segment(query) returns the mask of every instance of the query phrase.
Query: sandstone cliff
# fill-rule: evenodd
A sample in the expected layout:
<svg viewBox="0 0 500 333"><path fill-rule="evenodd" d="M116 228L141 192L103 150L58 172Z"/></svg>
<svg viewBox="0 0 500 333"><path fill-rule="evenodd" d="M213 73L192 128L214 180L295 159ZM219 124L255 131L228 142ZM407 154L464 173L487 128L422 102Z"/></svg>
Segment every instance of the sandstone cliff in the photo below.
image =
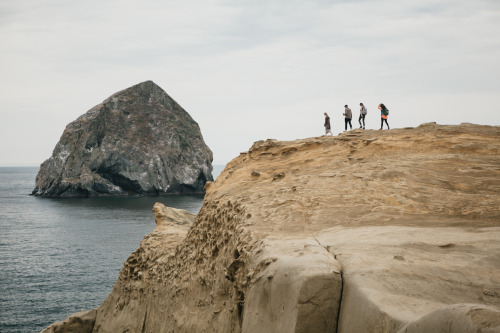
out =
<svg viewBox="0 0 500 333"><path fill-rule="evenodd" d="M35 196L82 196L203 192L203 187L206 181L212 180L212 153L204 142L198 125L185 110L152 81L147 81L116 93L68 125L56 146L51 157L42 164L36 179L36 188L32 191Z"/></svg>
<svg viewBox="0 0 500 333"><path fill-rule="evenodd" d="M467 124L448 126L426 124L419 127L386 131L354 131L334 137L313 138L288 142L270 140L256 142L250 150L231 161L214 183L207 183L205 201L191 228L173 223L161 224L127 260L110 295L97 310L93 332L460 332L500 332L500 128ZM163 216L173 216L166 207L155 206L157 221Z"/></svg>

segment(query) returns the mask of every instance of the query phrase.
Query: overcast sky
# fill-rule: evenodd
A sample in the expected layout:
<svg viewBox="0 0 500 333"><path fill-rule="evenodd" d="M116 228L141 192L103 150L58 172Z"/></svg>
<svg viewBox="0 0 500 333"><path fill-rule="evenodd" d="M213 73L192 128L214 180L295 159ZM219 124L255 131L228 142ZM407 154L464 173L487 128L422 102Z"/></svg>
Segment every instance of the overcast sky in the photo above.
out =
<svg viewBox="0 0 500 333"><path fill-rule="evenodd" d="M214 153L214 164L225 164L241 152L249 149L254 141L270 138L288 140L323 135L324 111L330 114L335 135L343 130L343 105L350 104L356 126L360 101L368 107L367 128L376 129L380 127L379 103L384 103L390 110L389 124L393 127L417 126L422 123L456 124L467 122L500 126L500 0L357 0L353 1L325 0L202 0L180 1L131 0L123 1L93 0L0 0L0 166L37 166L50 156L66 125L115 92L147 80L153 80L183 107L199 124L206 143Z"/></svg>

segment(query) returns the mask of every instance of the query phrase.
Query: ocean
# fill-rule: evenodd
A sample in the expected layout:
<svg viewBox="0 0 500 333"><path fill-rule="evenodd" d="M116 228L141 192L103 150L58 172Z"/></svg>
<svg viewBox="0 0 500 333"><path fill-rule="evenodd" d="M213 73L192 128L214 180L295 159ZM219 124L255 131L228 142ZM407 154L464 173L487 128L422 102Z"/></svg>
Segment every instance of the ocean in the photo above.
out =
<svg viewBox="0 0 500 333"><path fill-rule="evenodd" d="M152 208L155 202L197 213L203 204L203 195L176 195L153 197L53 198L42 198L29 195L34 188L38 167L0 167L0 332L39 332L55 321L61 321L74 312L98 307L111 291L125 260L138 246L143 237L156 228ZM214 166L214 178L223 170L224 166Z"/></svg>

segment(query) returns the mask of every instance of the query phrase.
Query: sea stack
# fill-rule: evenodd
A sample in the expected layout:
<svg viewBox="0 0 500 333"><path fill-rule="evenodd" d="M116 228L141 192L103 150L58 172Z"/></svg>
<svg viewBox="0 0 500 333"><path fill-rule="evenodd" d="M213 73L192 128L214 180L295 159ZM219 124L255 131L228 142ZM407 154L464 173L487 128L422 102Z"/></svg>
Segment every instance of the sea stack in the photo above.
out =
<svg viewBox="0 0 500 333"><path fill-rule="evenodd" d="M212 180L212 153L204 141L198 125L185 110L162 89L152 81L146 81L114 94L103 102L91 109L67 126L49 159L42 163L36 179L36 186L32 194L38 196L89 196L112 195L134 195L138 194L157 195L177 193L203 193L205 183Z"/></svg>

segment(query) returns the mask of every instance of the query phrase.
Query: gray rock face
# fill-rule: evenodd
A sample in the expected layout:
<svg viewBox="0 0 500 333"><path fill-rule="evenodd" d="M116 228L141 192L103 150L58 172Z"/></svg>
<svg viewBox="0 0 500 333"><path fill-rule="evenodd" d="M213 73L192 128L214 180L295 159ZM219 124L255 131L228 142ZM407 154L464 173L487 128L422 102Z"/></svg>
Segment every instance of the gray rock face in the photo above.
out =
<svg viewBox="0 0 500 333"><path fill-rule="evenodd" d="M113 95L100 104L94 107L67 126L55 148L51 157L42 164L36 179L36 187L31 194L39 196L83 196L186 193L204 193L204 184L212 179L212 152L205 144L198 125L182 107L157 85L151 81L146 81L119 92Z"/></svg>

